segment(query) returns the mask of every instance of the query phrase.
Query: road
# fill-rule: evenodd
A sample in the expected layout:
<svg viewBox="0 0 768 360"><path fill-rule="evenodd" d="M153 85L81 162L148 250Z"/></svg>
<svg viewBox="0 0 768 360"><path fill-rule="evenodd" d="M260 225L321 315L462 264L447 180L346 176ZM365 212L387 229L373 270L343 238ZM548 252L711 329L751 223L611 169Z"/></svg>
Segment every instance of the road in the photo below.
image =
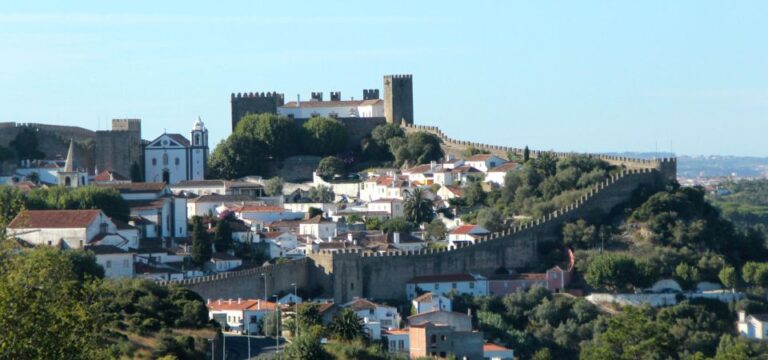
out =
<svg viewBox="0 0 768 360"><path fill-rule="evenodd" d="M226 360L248 360L248 337L240 335L231 335L227 334L225 338L226 340ZM251 359L269 359L274 357L276 348L276 341L274 338L262 337L253 337L250 339L251 351ZM280 341L280 351L282 352L286 344L282 338ZM217 353L223 349L216 349Z"/></svg>

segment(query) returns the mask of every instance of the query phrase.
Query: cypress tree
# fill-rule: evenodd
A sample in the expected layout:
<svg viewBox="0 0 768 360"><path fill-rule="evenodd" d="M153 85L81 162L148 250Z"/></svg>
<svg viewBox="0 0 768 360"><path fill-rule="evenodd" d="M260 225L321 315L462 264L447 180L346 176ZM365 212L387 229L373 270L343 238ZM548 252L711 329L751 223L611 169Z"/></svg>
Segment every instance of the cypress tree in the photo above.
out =
<svg viewBox="0 0 768 360"><path fill-rule="evenodd" d="M215 227L213 237L213 243L215 248L217 252L226 252L232 248L232 234L230 226L228 220L220 220Z"/></svg>
<svg viewBox="0 0 768 360"><path fill-rule="evenodd" d="M191 254L192 260L196 265L201 265L210 260L212 255L212 248L208 235L203 226L202 218L196 215L193 219L192 242L192 249Z"/></svg>

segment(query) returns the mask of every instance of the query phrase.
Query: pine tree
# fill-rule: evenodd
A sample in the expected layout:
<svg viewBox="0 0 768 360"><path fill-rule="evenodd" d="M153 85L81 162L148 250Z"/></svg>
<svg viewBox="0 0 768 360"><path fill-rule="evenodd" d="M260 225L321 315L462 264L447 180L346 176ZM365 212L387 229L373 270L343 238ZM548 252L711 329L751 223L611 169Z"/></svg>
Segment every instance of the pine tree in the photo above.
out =
<svg viewBox="0 0 768 360"><path fill-rule="evenodd" d="M191 253L192 260L196 265L201 265L210 260L212 253L212 248L208 235L203 226L202 218L198 216L193 217L192 244L192 255Z"/></svg>

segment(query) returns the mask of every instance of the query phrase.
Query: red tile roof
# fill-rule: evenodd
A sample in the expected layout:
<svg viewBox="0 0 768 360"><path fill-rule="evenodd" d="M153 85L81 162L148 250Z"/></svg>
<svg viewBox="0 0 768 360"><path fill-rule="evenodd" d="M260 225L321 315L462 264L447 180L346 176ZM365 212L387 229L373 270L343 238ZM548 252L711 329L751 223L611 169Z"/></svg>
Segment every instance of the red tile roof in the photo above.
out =
<svg viewBox="0 0 768 360"><path fill-rule="evenodd" d="M300 224L317 224L328 223L332 223L334 222L326 219L324 219L321 215L317 215L307 220L303 220Z"/></svg>
<svg viewBox="0 0 768 360"><path fill-rule="evenodd" d="M374 308L385 306L373 302L369 300L361 298L358 298L341 306L346 308L350 308L356 311L363 310L376 309Z"/></svg>
<svg viewBox="0 0 768 360"><path fill-rule="evenodd" d="M463 166L457 167L453 169L453 172L456 173L477 173L482 171L470 166L465 165Z"/></svg>
<svg viewBox="0 0 768 360"><path fill-rule="evenodd" d="M191 146L189 140L182 135L180 134L172 133L174 134L165 134L169 137L183 146L187 147Z"/></svg>
<svg viewBox="0 0 768 360"><path fill-rule="evenodd" d="M505 173L514 170L518 167L522 165L521 164L513 162L508 162L493 168L489 169L488 172L501 172Z"/></svg>
<svg viewBox="0 0 768 360"><path fill-rule="evenodd" d="M15 217L8 227L17 229L30 228L84 228L97 220L101 212L100 210L25 210Z"/></svg>
<svg viewBox="0 0 768 360"><path fill-rule="evenodd" d="M94 177L93 181L101 182L112 181L126 181L130 179L114 171L108 170L104 170Z"/></svg>
<svg viewBox="0 0 768 360"><path fill-rule="evenodd" d="M498 157L492 154L476 154L465 160L468 161L485 161L491 158L492 157Z"/></svg>
<svg viewBox="0 0 768 360"><path fill-rule="evenodd" d="M511 351L511 350L502 346L491 343L487 343L483 345L483 352L490 352L507 351Z"/></svg>
<svg viewBox="0 0 768 360"><path fill-rule="evenodd" d="M488 233L488 231L481 227L477 225L474 225L470 224L468 225L463 225L456 228L450 231L450 234L458 235L463 234L469 234L473 232L474 231L478 231L476 232L477 234L484 233Z"/></svg>
<svg viewBox="0 0 768 360"><path fill-rule="evenodd" d="M275 310L275 303L258 299L245 299L241 300L235 299L220 299L211 301L207 305L209 311L215 311L238 310L242 311L247 310L251 311L266 310Z"/></svg>
<svg viewBox="0 0 768 360"><path fill-rule="evenodd" d="M464 273L459 274L448 274L434 275L418 276L411 279L406 283L429 283L452 282L458 282L475 281L475 278L470 274Z"/></svg>
<svg viewBox="0 0 768 360"><path fill-rule="evenodd" d="M284 208L279 206L257 205L243 205L241 206L237 206L235 209L236 212L256 213L269 212L287 212L288 210Z"/></svg>

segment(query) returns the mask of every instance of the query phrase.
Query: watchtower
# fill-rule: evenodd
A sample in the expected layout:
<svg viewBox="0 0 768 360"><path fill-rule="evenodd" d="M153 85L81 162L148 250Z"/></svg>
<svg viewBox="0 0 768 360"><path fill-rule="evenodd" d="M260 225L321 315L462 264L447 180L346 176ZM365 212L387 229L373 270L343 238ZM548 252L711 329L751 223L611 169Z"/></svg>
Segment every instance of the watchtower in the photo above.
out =
<svg viewBox="0 0 768 360"><path fill-rule="evenodd" d="M385 117L388 123L397 124L405 123L406 124L413 124L413 88L412 75L409 74L405 75L384 75L384 111Z"/></svg>
<svg viewBox="0 0 768 360"><path fill-rule="evenodd" d="M232 131L234 131L238 122L244 116L248 114L259 114L266 113L277 114L277 108L284 105L284 95L275 92L259 93L231 93L232 127Z"/></svg>

